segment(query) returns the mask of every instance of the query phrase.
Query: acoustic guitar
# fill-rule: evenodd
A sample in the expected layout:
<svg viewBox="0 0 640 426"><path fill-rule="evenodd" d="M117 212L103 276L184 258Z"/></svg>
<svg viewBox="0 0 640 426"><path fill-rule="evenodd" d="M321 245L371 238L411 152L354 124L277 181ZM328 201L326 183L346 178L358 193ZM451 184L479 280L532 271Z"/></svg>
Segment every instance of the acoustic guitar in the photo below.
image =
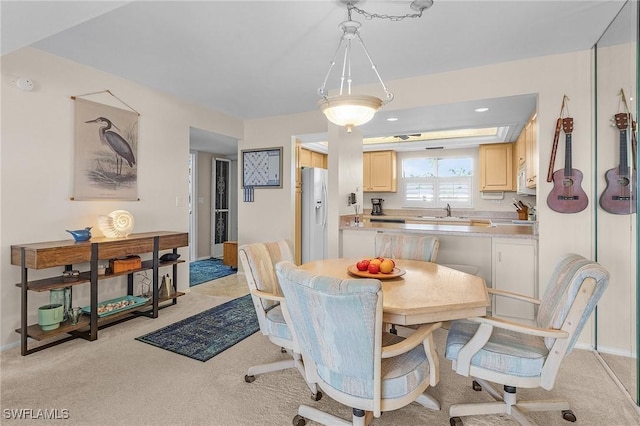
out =
<svg viewBox="0 0 640 426"><path fill-rule="evenodd" d="M635 200L636 188L636 181L631 173L627 158L628 147L627 142L628 139L627 130L629 126L628 117L629 113L619 113L615 115L616 126L619 130L620 135L619 150L619 166L608 170L605 175L607 185L600 198L600 206L606 211L613 214L630 214L636 212L636 204Z"/></svg>
<svg viewBox="0 0 640 426"><path fill-rule="evenodd" d="M563 118L563 130L565 134L565 164L564 168L554 172L552 178L554 186L547 198L547 204L553 210L562 213L575 213L584 210L588 204L588 198L581 186L583 175L581 171L572 168L572 142L573 118Z"/></svg>

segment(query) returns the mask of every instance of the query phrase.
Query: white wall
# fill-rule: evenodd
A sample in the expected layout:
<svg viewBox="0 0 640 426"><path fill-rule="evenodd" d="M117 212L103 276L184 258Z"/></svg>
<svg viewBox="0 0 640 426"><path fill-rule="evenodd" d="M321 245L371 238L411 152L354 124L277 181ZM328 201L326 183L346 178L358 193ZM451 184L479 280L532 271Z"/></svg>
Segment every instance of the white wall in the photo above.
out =
<svg viewBox="0 0 640 426"><path fill-rule="evenodd" d="M2 57L1 166L1 206L0 313L2 321L0 346L19 340L19 336L14 330L20 326L20 289L13 284L20 282L20 267L10 265L10 245L71 239L65 230L93 226L94 236L102 235L97 226L97 216L118 209L128 209L135 217L135 232L163 230L188 232L188 177L189 127L193 126L242 139L242 122L217 112L189 104L162 93L148 89L128 81L27 47ZM106 201L72 201L73 143L73 102L70 97L107 89L139 112L138 178L139 202ZM99 299L126 295L126 282L115 279L101 283ZM37 307L48 302L48 294L30 292L29 323L35 323ZM26 76L35 82L35 89L28 93L9 85L11 75ZM88 284L74 287L74 306L88 304ZM188 289L188 267L180 265L178 281L180 290ZM30 278L44 277L63 272L61 267L31 273ZM188 249L179 250L183 259L188 261ZM183 204L176 208L176 198Z"/></svg>

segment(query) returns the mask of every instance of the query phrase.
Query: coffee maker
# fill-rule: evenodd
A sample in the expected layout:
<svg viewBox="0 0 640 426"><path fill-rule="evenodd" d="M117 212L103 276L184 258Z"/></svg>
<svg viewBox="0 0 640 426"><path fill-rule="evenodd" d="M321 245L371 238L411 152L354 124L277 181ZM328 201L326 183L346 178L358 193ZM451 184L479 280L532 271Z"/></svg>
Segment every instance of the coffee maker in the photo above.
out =
<svg viewBox="0 0 640 426"><path fill-rule="evenodd" d="M371 199L372 205L372 210L371 215L383 215L382 208L382 204L384 201L384 199L378 198L373 198Z"/></svg>

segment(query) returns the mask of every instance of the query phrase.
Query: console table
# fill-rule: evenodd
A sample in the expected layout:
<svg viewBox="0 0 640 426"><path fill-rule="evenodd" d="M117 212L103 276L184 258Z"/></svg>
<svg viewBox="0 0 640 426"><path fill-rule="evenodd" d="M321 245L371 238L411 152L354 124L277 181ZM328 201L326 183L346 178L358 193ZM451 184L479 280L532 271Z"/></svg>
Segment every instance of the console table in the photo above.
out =
<svg viewBox="0 0 640 426"><path fill-rule="evenodd" d="M21 327L15 331L21 334L21 354L25 355L80 337L90 340L97 339L99 329L142 315L157 319L159 309L178 303L176 298L185 294L175 291L166 298L159 298L159 267L172 266L173 280L177 289L177 265L185 260L159 262L160 252L170 250L177 255L177 248L188 246L188 233L167 231L152 232L133 234L123 238L94 237L90 241L78 242L71 240L11 245L11 264L22 267L21 282L16 284L21 290ZM28 299L29 291L41 292L80 285L90 284L90 314L81 316L77 324L71 324L70 318L63 322L55 330L43 331L38 324L28 325L29 304ZM133 273L152 270L152 296L146 303L108 315L98 315L98 283L103 280L126 275L128 280L127 287L127 295L133 296ZM152 259L143 261L140 268L111 274L98 275L98 262L124 256L145 254L152 253ZM49 278L29 281L28 276L29 269L42 269L62 266L68 271L73 269L73 264L89 263L89 270L81 272L77 280L69 282L64 280L61 272ZM29 337L38 341L51 339L64 334L69 336L31 349L27 345Z"/></svg>

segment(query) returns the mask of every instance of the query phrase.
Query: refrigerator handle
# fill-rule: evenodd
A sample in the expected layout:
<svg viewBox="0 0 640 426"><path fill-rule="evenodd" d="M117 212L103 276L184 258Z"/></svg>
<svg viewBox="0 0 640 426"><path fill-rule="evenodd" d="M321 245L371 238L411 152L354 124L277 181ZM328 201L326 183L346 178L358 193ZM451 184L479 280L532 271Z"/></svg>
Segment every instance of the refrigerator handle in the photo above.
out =
<svg viewBox="0 0 640 426"><path fill-rule="evenodd" d="M322 220L322 227L326 229L328 213L327 202L328 195L327 192L326 181L322 181L322 193L321 197L323 209L322 212L323 215Z"/></svg>

